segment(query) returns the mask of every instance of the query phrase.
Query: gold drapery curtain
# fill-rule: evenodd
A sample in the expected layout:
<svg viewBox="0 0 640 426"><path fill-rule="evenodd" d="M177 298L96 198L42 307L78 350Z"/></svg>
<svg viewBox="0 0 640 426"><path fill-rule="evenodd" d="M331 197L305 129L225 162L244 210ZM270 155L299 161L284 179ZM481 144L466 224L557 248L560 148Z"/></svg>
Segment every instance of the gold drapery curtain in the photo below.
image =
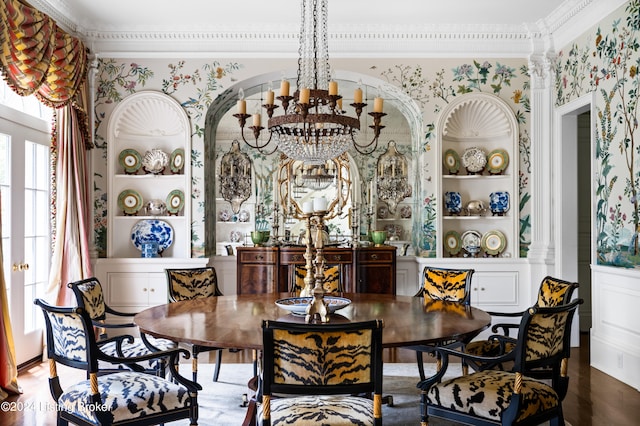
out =
<svg viewBox="0 0 640 426"><path fill-rule="evenodd" d="M3 267L4 263L3 256L2 244L0 244L0 361L0 401L6 399L9 393L21 393L22 391L17 382L17 371L15 351L9 314L5 278ZM1 238L2 225L1 227L2 219L0 215L0 236ZM0 193L0 207L2 203L2 198Z"/></svg>
<svg viewBox="0 0 640 426"><path fill-rule="evenodd" d="M62 306L75 306L75 300L70 290L66 287L66 283L90 277L92 273L89 243L90 217L89 183L88 168L86 164L87 146L82 137L78 110L68 105L56 111L57 135L64 143L57 147L56 187L55 200L56 220L54 249L51 264L48 293L56 297L56 304Z"/></svg>
<svg viewBox="0 0 640 426"><path fill-rule="evenodd" d="M2 47L0 58L0 64L6 81L13 90L23 96L34 94L46 105L57 108L72 102L86 75L87 63L86 49L81 41L60 29L54 21L46 15L16 0L3 0L0 13L3 25L0 29L0 43Z"/></svg>

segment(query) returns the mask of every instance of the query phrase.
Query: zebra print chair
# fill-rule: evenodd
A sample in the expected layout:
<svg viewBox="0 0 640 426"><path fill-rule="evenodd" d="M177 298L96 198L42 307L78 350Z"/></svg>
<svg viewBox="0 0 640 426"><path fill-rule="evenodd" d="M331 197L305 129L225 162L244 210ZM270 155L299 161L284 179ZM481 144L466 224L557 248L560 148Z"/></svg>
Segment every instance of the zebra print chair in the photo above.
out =
<svg viewBox="0 0 640 426"><path fill-rule="evenodd" d="M516 323L497 323L492 326L493 333L498 333L502 328L502 334L491 335L487 340L472 341L465 346L465 352L474 355L490 357L496 357L500 355L513 350L516 344L516 339L510 336L510 330L518 329L519 325ZM568 304L571 300L574 292L580 285L576 282L571 282L549 276L543 279L539 288L537 299L535 307L553 307ZM495 318L521 318L524 312L505 313L497 312L488 312ZM473 362L467 363L476 371L488 368L503 368L502 364L494 365L483 365ZM542 370L529 372L539 378L544 378L549 376L549 372ZM463 366L465 373L469 372L466 362Z"/></svg>
<svg viewBox="0 0 640 426"><path fill-rule="evenodd" d="M120 323L107 321L107 313L116 317L134 318L135 313L120 312L109 307L105 302L102 286L97 278L93 277L67 284L75 296L77 306L83 308L89 315L95 327L99 330L98 334L100 341L105 341L110 337L106 330L118 330L129 333L133 332L138 333L137 326L132 322ZM119 357L129 357L146 355L152 352L171 349L177 347L175 343L166 339L158 339L141 333L139 338L134 338L130 341L112 340L101 346L101 350L110 356ZM159 359L152 359L140 366L136 365L115 365L102 361L98 363L101 374L132 368L138 371L142 369L147 372L165 377L166 371L165 359Z"/></svg>
<svg viewBox="0 0 640 426"><path fill-rule="evenodd" d="M344 291L341 278L341 265L335 265L326 267L324 273L323 287L326 293L339 293ZM293 275L291 290L292 295L299 296L300 292L305 286L304 280L307 272L305 266L301 265L296 265L293 269Z"/></svg>
<svg viewBox="0 0 640 426"><path fill-rule="evenodd" d="M570 354L571 324L576 310L583 299L579 299L569 304L553 307L533 307L524 313L520 322L517 342L514 351L495 358L479 357L445 347L434 347L430 350L442 356L442 367L434 376L422 381L417 385L421 392L421 424L428 425L428 419L432 416L466 424L483 425L532 425L550 421L551 426L564 425L562 401L568 387L568 361ZM481 363L495 363L514 362L512 371L484 370L442 381L448 365L449 356L455 356ZM527 376L527 370L532 367L549 369L553 372L550 385L545 381Z"/></svg>
<svg viewBox="0 0 640 426"><path fill-rule="evenodd" d="M218 286L217 275L214 267L203 267L201 268L165 269L168 286L168 292L169 302L176 302L201 298L222 296L223 295ZM213 381L217 382L219 377L220 367L222 360L222 349L217 347L213 347L198 345L191 345L193 380L197 382L198 364L198 355L203 352L217 351L216 358L215 369L213 375Z"/></svg>
<svg viewBox="0 0 640 426"><path fill-rule="evenodd" d="M415 295L415 297L423 297L425 302L425 307L436 301L455 302L465 306L470 305L471 283L471 279L475 271L474 269L455 269L428 267L428 266L423 269L423 283L420 289ZM409 347L416 351L418 369L421 380L425 379L424 367L423 360L424 346Z"/></svg>
<svg viewBox="0 0 640 426"><path fill-rule="evenodd" d="M261 402L257 409L258 424L265 426L284 424L329 424L333 426L348 425L382 425L382 336L383 324L381 319L363 322L347 323L311 324L270 321L263 321L263 369L261 381Z"/></svg>
<svg viewBox="0 0 640 426"><path fill-rule="evenodd" d="M49 305L39 298L33 302L41 308L45 318L47 349L50 370L49 387L57 408L57 425L66 425L70 422L79 425L156 425L189 418L191 425L197 425L198 413L197 391L202 389L198 384L180 376L175 367L180 354L189 358L188 351L176 348L171 350L151 353L141 356L124 358L107 355L96 341L92 320L87 310L80 307L57 307ZM98 361L104 361L114 364L144 363L159 357L166 358L170 374L169 378L128 370L99 376ZM63 389L57 371L58 363L73 368L86 370L87 379L77 383L68 385ZM122 339L128 336L121 336L115 339Z"/></svg>

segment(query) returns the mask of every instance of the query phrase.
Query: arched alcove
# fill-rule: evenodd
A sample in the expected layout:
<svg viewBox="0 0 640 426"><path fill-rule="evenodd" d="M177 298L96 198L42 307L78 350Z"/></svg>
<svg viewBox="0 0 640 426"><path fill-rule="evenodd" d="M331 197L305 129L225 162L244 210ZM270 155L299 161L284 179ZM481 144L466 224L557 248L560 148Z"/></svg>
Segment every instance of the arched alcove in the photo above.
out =
<svg viewBox="0 0 640 426"><path fill-rule="evenodd" d="M385 99L384 110L388 115L382 119L385 126L380 137L375 157L358 155L355 151L350 153L357 168L354 179L354 191L362 193L364 183L372 179L375 159L386 147L388 141L394 139L405 153L419 153L422 145L423 126L422 113L418 105L406 94L396 87L374 77L352 72L336 70L333 75L340 88L340 92L345 98L344 109L349 110L350 98L356 86L361 85L368 108L373 108L373 98L379 95ZM283 76L282 72L272 72L255 76L237 83L218 96L210 106L206 115L204 136L205 154L205 244L207 257L215 254L217 239L215 234L217 213L216 208L216 161L222 151L221 147L235 139L242 141L240 128L234 115L238 98L238 92L242 89L247 100L247 112L252 113L260 108L262 94L268 90L269 82L273 82L276 87ZM421 185L419 177L419 155L411 155L414 181L413 199L417 200L421 191ZM265 162L275 170L279 155L263 156L245 146L243 148L250 154L254 162ZM364 111L361 120L361 130L357 137L365 140L373 138L369 126L372 120ZM295 70L284 74L291 81L295 81ZM420 220L420 214L413 214L415 224ZM245 129L245 136L249 136Z"/></svg>
<svg viewBox="0 0 640 426"><path fill-rule="evenodd" d="M506 102L497 96L486 93L469 93L458 97L444 108L437 124L438 170L441 206L438 216L438 257L519 257L519 156L518 143L519 137L517 121L514 113ZM445 200L447 194L449 200L455 199L455 207Z"/></svg>

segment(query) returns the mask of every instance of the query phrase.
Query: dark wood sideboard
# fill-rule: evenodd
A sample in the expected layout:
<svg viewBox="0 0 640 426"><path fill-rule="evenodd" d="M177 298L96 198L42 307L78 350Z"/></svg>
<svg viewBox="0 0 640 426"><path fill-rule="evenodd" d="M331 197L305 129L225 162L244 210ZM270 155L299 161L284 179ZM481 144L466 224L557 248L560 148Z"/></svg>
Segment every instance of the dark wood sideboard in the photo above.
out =
<svg viewBox="0 0 640 426"><path fill-rule="evenodd" d="M376 247L342 248L330 247L323 249L327 267L334 266L339 266L344 292L350 292L388 294L396 295L396 248L392 246ZM237 247L237 294L252 294L282 292L287 292L291 290L294 277L294 272L296 265L305 265L304 253L306 247Z"/></svg>

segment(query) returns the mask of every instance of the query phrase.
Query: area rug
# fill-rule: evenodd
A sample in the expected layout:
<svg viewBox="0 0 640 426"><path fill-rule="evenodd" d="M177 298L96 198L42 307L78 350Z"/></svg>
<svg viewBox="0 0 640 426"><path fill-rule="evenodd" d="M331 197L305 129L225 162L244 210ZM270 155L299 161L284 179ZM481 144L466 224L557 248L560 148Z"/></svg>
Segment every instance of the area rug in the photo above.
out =
<svg viewBox="0 0 640 426"><path fill-rule="evenodd" d="M231 426L241 425L246 413L246 409L243 405L243 396L251 395L246 383L252 377L252 365L222 363L218 382L212 382L213 365L199 365L198 378L203 390L198 394L199 406L199 425ZM389 395L393 397L394 406L383 405L383 424L388 425L418 425L420 420L420 394L416 386L419 378L416 364L406 363L388 363L384 365L383 396ZM431 419L430 426L444 426L455 425L455 423ZM450 365L449 369L453 375L460 375L460 367L456 365ZM181 366L181 372L189 378L190 364ZM434 372L435 365L425 364L426 375ZM168 423L172 425L188 425L188 421Z"/></svg>

